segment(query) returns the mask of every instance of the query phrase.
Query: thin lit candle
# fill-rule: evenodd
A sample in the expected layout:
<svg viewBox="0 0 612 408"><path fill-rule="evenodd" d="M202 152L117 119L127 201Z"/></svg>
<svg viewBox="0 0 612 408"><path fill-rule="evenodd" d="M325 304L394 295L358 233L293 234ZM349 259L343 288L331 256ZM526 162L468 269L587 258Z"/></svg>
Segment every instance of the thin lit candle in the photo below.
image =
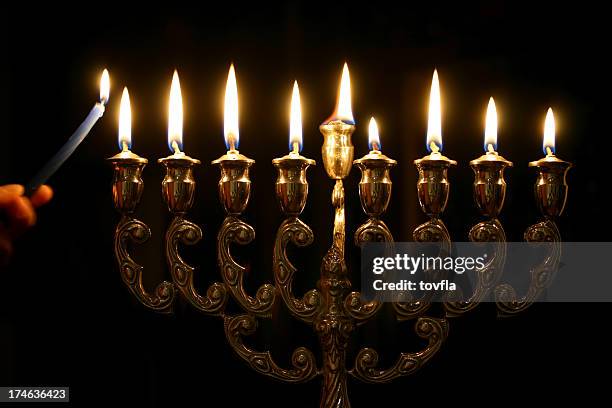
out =
<svg viewBox="0 0 612 408"><path fill-rule="evenodd" d="M72 154L89 133L98 120L103 116L105 109L105 105L108 103L110 90L110 83L108 71L104 68L100 81L100 101L96 103L85 119L62 147L29 182L25 189L25 195L30 196L53 175Z"/></svg>
<svg viewBox="0 0 612 408"><path fill-rule="evenodd" d="M170 92L169 105L168 128L168 145L171 151L176 154L182 153L183 145L183 110L182 97L179 78L177 71L175 70L173 75Z"/></svg>
<svg viewBox="0 0 612 408"><path fill-rule="evenodd" d="M486 153L495 153L497 149L497 139L498 123L496 107L493 97L490 97L487 109L485 125L484 149Z"/></svg>
<svg viewBox="0 0 612 408"><path fill-rule="evenodd" d="M291 101L290 116L290 123L289 146L290 152L297 154L299 154L302 148L303 142L302 128L301 105L299 89L297 79L294 83Z"/></svg>
<svg viewBox="0 0 612 408"><path fill-rule="evenodd" d="M238 107L238 95L235 71L233 64L231 64L228 74L226 85L224 109L224 133L227 150L229 151L237 150L239 145Z"/></svg>
<svg viewBox="0 0 612 408"><path fill-rule="evenodd" d="M431 87L429 104L427 138L427 149L432 153L437 153L441 151L443 145L442 141L441 122L441 105L440 88L437 70L434 70Z"/></svg>
<svg viewBox="0 0 612 408"><path fill-rule="evenodd" d="M543 147L544 154L547 156L554 156L555 152L555 121L553 112L551 108L549 108L546 115L544 128Z"/></svg>
<svg viewBox="0 0 612 408"><path fill-rule="evenodd" d="M119 120L118 139L119 147L122 151L126 151L130 150L131 146L131 110L130 99L127 87L124 87L121 99L120 106Z"/></svg>
<svg viewBox="0 0 612 408"><path fill-rule="evenodd" d="M368 130L369 146L371 151L381 151L381 146L379 132L377 123L374 117L371 117L369 124Z"/></svg>

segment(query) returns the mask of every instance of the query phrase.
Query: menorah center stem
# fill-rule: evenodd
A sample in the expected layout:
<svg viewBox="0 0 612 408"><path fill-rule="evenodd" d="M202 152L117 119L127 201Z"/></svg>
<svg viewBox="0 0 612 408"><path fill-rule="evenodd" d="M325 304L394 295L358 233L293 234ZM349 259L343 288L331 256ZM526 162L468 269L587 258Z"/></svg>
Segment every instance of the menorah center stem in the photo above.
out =
<svg viewBox="0 0 612 408"><path fill-rule="evenodd" d="M344 258L345 238L345 225L344 202L344 190L342 180L338 179L335 184L332 195L332 204L335 208L335 213L333 235L333 246L337 248L340 257Z"/></svg>

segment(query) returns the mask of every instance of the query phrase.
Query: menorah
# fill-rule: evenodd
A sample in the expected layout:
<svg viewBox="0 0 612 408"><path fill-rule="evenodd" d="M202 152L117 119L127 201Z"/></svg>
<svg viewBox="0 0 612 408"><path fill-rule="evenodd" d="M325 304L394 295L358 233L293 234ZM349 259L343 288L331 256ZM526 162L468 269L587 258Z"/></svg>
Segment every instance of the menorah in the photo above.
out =
<svg viewBox="0 0 612 408"><path fill-rule="evenodd" d="M357 328L375 317L384 303L377 299L365 301L359 292L352 291L345 260L346 233L344 180L354 165L361 171L359 194L362 208L368 219L354 232L354 243L359 246L367 242L394 243L393 234L381 218L390 203L392 184L389 171L398 163L381 153L378 140L371 141L371 152L353 162L354 150L351 139L356 125L335 117L319 127L323 137L322 160L326 173L334 183L331 200L335 213L331 246L322 259L317 287L299 297L294 294L293 285L297 269L286 254L288 246L304 247L313 243L314 235L310 227L299 218L306 204L308 192L307 171L316 162L301 155L297 142L289 154L271 162L277 170L276 197L286 218L278 228L273 250L274 283L261 285L253 297L244 288L245 268L233 258L231 251L232 244L247 245L255 239L255 229L240 218L249 201L251 186L249 171L255 162L237 151L237 138L228 137L228 153L211 163L220 168L218 191L226 216L217 234L217 260L222 280L211 284L203 296L194 285L195 268L184 261L180 254L180 244L195 245L202 239L202 228L186 219L194 200L195 184L193 170L200 162L180 151L178 143L172 143L175 154L159 160L166 172L162 185L162 195L172 216L165 238L165 255L173 282L162 281L151 294L143 286L143 268L132 259L128 250L130 242L141 244L151 236L147 225L133 217L144 187L141 176L147 160L131 152L125 143L123 151L109 159L114 168L113 189L114 206L122 214L115 233L114 249L122 279L134 296L146 307L159 313L171 313L177 297L181 297L202 313L223 318L227 341L236 353L255 371L288 383L302 383L322 375L321 407L350 407L347 385L347 376L369 383L382 383L415 373L437 353L448 334L450 318L471 311L493 290L500 313L517 314L528 308L550 281L558 262L558 246L531 274L532 283L527 293L520 298L509 284L498 285L505 254L506 235L498 218L506 193L504 170L512 164L492 149L470 164L475 173L473 189L475 202L485 220L472 227L468 236L471 241L497 243L495 255L477 272L475 289L470 296L449 295L443 303L445 313L437 317L425 315L432 303L431 294L407 301L393 302L393 309L398 321L415 320L415 333L427 343L419 351L401 353L393 365L385 368L379 366L378 352L371 348L361 348L352 364L347 364L347 349ZM441 144L430 142L431 154L415 161L418 172L417 193L420 205L429 220L415 228L412 239L419 242L436 242L450 248L451 237L441 217L448 201L450 186L447 170L457 163L441 154ZM259 319L271 318L273 306L281 300L294 318L312 326L320 341L321 352L320 365L310 349L299 347L292 353L291 367L284 368L275 363L269 351L257 351L245 344L244 337L255 333ZM566 172L572 164L558 159L550 149L546 157L530 164L539 171L535 186L535 198L544 220L527 228L524 237L527 241L560 242L556 219L563 211L567 195ZM245 313L235 315L226 311L231 298Z"/></svg>

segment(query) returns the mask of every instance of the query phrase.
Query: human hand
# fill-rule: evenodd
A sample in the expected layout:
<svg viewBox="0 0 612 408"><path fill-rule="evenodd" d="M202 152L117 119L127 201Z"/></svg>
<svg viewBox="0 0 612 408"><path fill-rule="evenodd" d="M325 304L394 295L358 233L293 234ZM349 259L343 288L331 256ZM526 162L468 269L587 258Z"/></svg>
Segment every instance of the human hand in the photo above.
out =
<svg viewBox="0 0 612 408"><path fill-rule="evenodd" d="M52 189L45 185L41 187L29 198L23 196L24 188L22 185L13 184L9 185L0 186L0 265L7 265L13 251L13 241L36 223L36 213L35 209L45 204L50 201L53 195Z"/></svg>

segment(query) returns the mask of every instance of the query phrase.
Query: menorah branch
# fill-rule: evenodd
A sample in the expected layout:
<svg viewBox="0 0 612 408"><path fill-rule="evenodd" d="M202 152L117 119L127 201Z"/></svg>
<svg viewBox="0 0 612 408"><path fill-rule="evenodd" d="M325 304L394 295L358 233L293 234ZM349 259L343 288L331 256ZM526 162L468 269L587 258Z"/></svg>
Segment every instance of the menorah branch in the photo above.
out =
<svg viewBox="0 0 612 408"><path fill-rule="evenodd" d="M439 243L440 253L450 253L451 247L451 240L450 235L445 225L442 220L433 216L430 220L416 227L413 233L413 238L415 242L426 242ZM403 320L410 320L420 316L428 310L431 305L431 300L436 293L433 291L428 291L418 299L407 301L394 302L393 306L398 319ZM431 280L438 281L441 279L441 271L427 270L424 275ZM413 296L409 293L402 293L399 295L403 298Z"/></svg>
<svg viewBox="0 0 612 408"><path fill-rule="evenodd" d="M302 299L295 298L293 291L293 280L297 269L288 258L286 251L288 243L291 243L298 247L302 247L310 245L314 241L314 236L311 229L304 223L296 217L292 217L285 220L278 229L274 246L273 257L273 264L276 287L280 294L289 312L296 318L311 324L316 314L319 310L321 305L321 293L316 289L312 289L305 293Z"/></svg>
<svg viewBox="0 0 612 408"><path fill-rule="evenodd" d="M198 310L207 314L218 315L222 314L228 299L228 294L225 286L221 283L215 282L210 285L205 296L200 295L194 285L194 274L195 268L186 263L179 254L179 243L187 245L194 245L200 241L202 237L202 231L200 227L179 215L174 217L167 231L165 240L167 261L173 280L174 285L178 288L183 298Z"/></svg>
<svg viewBox="0 0 612 408"><path fill-rule="evenodd" d="M128 287L130 291L144 306L155 311L165 313L171 313L175 294L173 285L169 282L165 281L161 282L157 287L154 294L149 294L143 286L142 277L143 267L136 263L129 254L128 250L129 242L141 244L147 241L150 237L151 233L149 228L141 221L125 216L121 219L116 229L114 243L115 255L123 281Z"/></svg>
<svg viewBox="0 0 612 408"><path fill-rule="evenodd" d="M554 221L548 219L530 226L525 232L524 237L525 241L530 242L550 243L547 247L548 252L540 264L530 270L531 280L526 294L520 298L513 287L508 284L501 284L495 288L495 298L499 314L503 317L515 315L523 312L529 308L542 294L549 286L553 280L558 270L561 256L561 238L560 233Z"/></svg>
<svg viewBox="0 0 612 408"><path fill-rule="evenodd" d="M255 297L253 297L247 294L244 287L244 276L247 269L236 262L230 252L230 245L234 243L241 245L246 245L251 242L255 237L255 231L251 226L234 216L228 216L224 221L219 231L217 241L217 254L218 262L224 282L231 294L234 300L246 311L254 315L264 317L269 316L275 299L276 289L273 285L267 284L262 285L258 290Z"/></svg>
<svg viewBox="0 0 612 408"><path fill-rule="evenodd" d="M399 357L391 367L384 369L378 367L378 355L377 351L371 348L365 348L359 351L356 357L354 368L349 371L352 376L368 383L383 383L391 381L399 377L412 374L420 369L440 348L448 333L448 322L444 319L438 319L426 317L420 317L415 324L415 330L419 337L428 340L428 346L419 352L411 353L401 353Z"/></svg>
<svg viewBox="0 0 612 408"><path fill-rule="evenodd" d="M228 316L224 317L224 327L227 340L236 353L256 371L262 374L285 382L294 383L300 383L305 382L315 377L318 373L316 365L316 360L311 351L304 347L297 348L293 353L291 361L293 367L289 369L285 369L278 366L273 360L269 351L261 352L252 350L244 344L242 337L252 335L257 330L257 320L253 315L244 314L236 316Z"/></svg>
<svg viewBox="0 0 612 408"><path fill-rule="evenodd" d="M448 317L458 316L468 312L476 308L481 301L485 299L498 282L501 277L506 259L506 237L504 229L498 219L494 218L479 223L475 225L470 229L469 238L471 242L495 243L494 248L492 253L488 254L488 260L482 268L477 268L475 272L475 288L472 294L465 300L461 290L458 286L456 291L452 292L447 295L448 300L443 303Z"/></svg>
<svg viewBox="0 0 612 408"><path fill-rule="evenodd" d="M361 325L374 317L382 307L382 302L376 299L368 302L364 302L360 292L353 291L345 299L344 303L345 309L349 316L354 319L357 325ZM371 217L357 229L354 235L354 242L356 246L360 246L367 242L386 242L392 245L394 240L391 232L384 222L375 217Z"/></svg>

